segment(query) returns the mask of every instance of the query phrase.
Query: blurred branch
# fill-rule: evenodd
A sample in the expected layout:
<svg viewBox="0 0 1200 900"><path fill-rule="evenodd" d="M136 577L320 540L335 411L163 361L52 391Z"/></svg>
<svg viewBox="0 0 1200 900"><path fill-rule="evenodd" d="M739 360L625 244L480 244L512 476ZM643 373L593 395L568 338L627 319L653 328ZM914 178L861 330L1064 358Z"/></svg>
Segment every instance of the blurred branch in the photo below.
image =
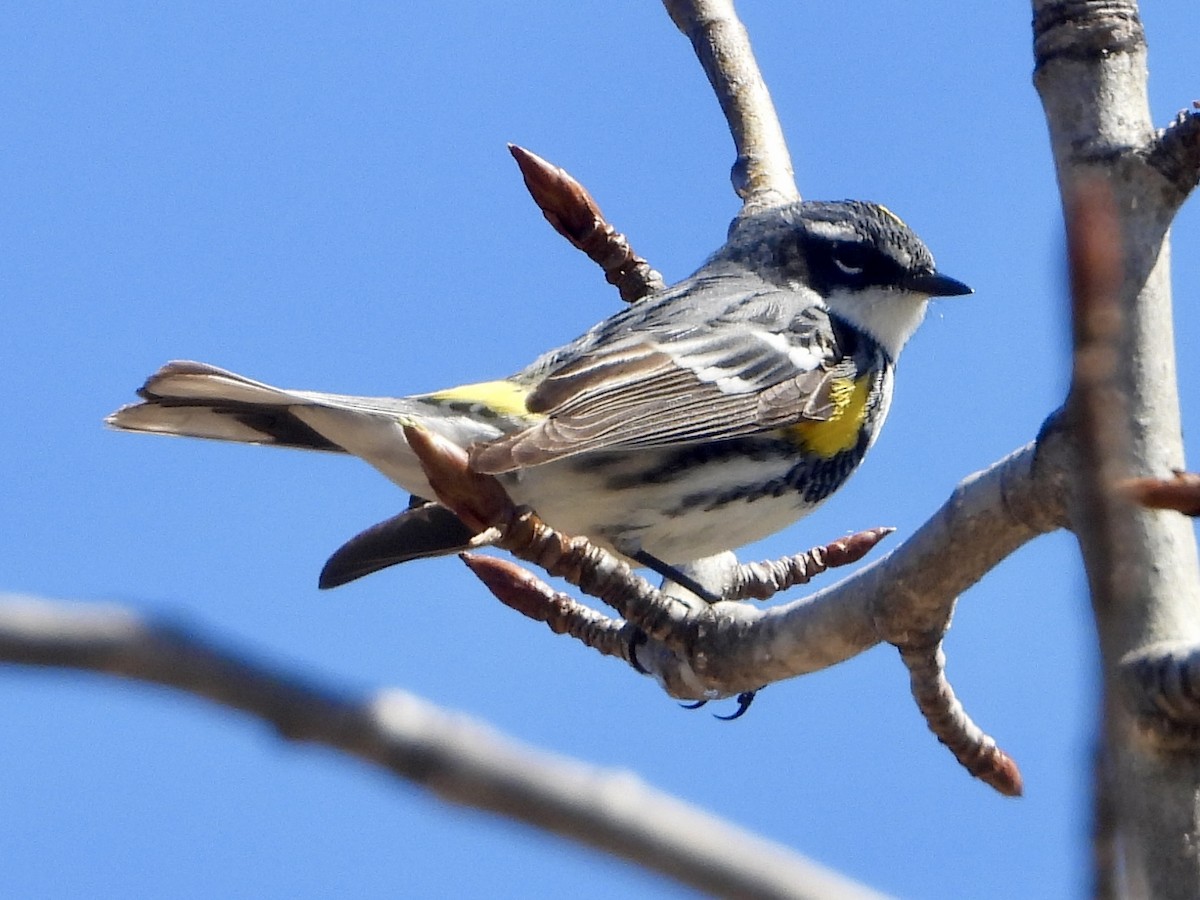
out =
<svg viewBox="0 0 1200 900"><path fill-rule="evenodd" d="M707 893L728 896L785 897L873 897L878 895L785 849L644 785L631 773L599 769L526 747L466 717L449 714L411 695L391 689L363 699L232 652L175 625L149 621L121 607L59 603L0 595L0 658L2 662L89 670L175 688L258 717L288 740L317 743L369 762L423 787L443 800L508 817L618 856Z"/></svg>
<svg viewBox="0 0 1200 900"><path fill-rule="evenodd" d="M743 213L801 199L795 183L790 155L769 93L755 59L747 32L737 16L731 0L664 0L664 4L675 25L690 41L721 106L735 144L737 156L731 175L734 189L744 202Z"/></svg>
<svg viewBox="0 0 1200 900"><path fill-rule="evenodd" d="M1118 485L1129 498L1147 508L1173 510L1192 517L1200 517L1200 474L1180 472L1175 472L1171 479L1146 478L1129 479Z"/></svg>
<svg viewBox="0 0 1200 900"><path fill-rule="evenodd" d="M1067 200L1068 245L1071 281L1074 360L1071 393L1081 466L1077 478L1080 515L1075 530L1081 541L1094 545L1097 558L1108 563L1094 567L1091 596L1099 619L1103 622L1117 603L1133 601L1118 570L1124 543L1134 538L1126 521L1133 507L1129 498L1116 489L1130 465L1129 409L1126 396L1119 383L1120 340L1123 328L1119 294L1122 278L1122 248L1112 194L1103 182L1097 179L1076 184Z"/></svg>
<svg viewBox="0 0 1200 900"><path fill-rule="evenodd" d="M1123 574L1123 542L1136 539L1129 521L1131 500L1115 488L1129 465L1128 405L1118 380L1120 334L1122 322L1119 294L1122 277L1120 236L1111 192L1099 178L1078 183L1065 199L1072 302L1073 362L1071 394L1079 452L1077 536L1096 562L1089 569L1091 603L1100 629L1111 628L1115 608L1137 600L1129 595L1130 582ZM1098 753L1092 827L1093 858L1100 866L1119 867L1118 847L1122 813L1118 781L1102 774L1111 764L1111 735L1119 710L1110 679L1104 680L1102 729L1109 733ZM1098 868L1093 875L1097 896L1119 896L1116 868Z"/></svg>

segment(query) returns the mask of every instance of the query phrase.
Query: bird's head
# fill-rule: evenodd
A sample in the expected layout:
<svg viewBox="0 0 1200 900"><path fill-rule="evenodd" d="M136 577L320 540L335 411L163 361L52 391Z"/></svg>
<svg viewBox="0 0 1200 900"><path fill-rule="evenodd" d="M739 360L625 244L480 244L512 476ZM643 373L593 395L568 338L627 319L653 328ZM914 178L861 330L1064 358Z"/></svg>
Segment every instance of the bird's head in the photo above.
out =
<svg viewBox="0 0 1200 900"><path fill-rule="evenodd" d="M710 264L743 266L773 284L802 292L807 288L817 293L832 313L868 333L894 358L923 319L928 298L971 294L969 286L938 271L927 245L897 216L882 205L860 201L803 201L743 216L734 221L727 244L710 260Z"/></svg>

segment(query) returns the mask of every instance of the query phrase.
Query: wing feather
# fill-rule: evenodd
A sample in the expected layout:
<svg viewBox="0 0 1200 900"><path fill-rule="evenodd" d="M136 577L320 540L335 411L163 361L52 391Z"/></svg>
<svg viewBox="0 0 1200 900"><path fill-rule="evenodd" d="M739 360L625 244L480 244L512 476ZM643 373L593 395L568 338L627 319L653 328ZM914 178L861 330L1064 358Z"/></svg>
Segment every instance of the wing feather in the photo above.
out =
<svg viewBox="0 0 1200 900"><path fill-rule="evenodd" d="M767 322L727 321L676 332L634 333L594 345L548 372L528 397L528 410L545 416L538 424L471 449L472 466L481 472L498 473L540 464L587 451L646 448L694 441L726 439L764 431L805 420L821 421L833 414L832 382L857 372L854 357L842 357L826 315L809 312L772 330Z"/></svg>

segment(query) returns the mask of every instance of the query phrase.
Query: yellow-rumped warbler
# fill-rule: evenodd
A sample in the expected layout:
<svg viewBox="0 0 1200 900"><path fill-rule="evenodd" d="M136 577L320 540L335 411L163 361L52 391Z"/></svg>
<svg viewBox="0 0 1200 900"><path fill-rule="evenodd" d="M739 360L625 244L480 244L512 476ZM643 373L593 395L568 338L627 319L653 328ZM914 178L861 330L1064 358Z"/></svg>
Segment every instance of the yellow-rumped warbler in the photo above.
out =
<svg viewBox="0 0 1200 900"><path fill-rule="evenodd" d="M567 534L582 535L673 578L675 565L741 546L780 530L810 512L843 484L874 441L890 403L895 359L924 316L929 297L971 293L965 284L938 273L928 248L897 216L878 204L846 202L799 202L737 219L726 244L691 276L623 310L510 378L401 398L372 398L279 389L205 364L173 361L151 377L139 392L144 402L122 408L106 420L117 429L346 452L362 458L418 499L433 496L420 466L405 441L401 424L418 423L469 449L473 469L498 476L516 503L532 506L549 525ZM409 511L352 539L327 563L320 585L329 588L404 560L461 550L472 535L458 519L438 504L417 501Z"/></svg>

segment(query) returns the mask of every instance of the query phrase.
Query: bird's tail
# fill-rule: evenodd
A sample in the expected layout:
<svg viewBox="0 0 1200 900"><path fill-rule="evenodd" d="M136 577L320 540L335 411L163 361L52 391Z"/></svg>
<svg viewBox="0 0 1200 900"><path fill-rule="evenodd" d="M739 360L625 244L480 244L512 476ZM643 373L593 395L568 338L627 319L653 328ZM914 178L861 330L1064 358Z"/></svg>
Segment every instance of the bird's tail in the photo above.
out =
<svg viewBox="0 0 1200 900"><path fill-rule="evenodd" d="M105 420L110 427L120 430L349 453L361 458L419 499L433 495L421 467L404 438L403 424L421 423L464 447L494 438L523 423L522 388L507 381L470 385L437 394L400 398L360 397L277 388L210 365L187 361L168 362L138 390L141 402L120 408ZM419 501L411 509L353 538L332 557L321 577L321 587L332 587L408 559L452 553L471 545L473 533L443 507ZM477 414L482 407L489 415Z"/></svg>
<svg viewBox="0 0 1200 900"><path fill-rule="evenodd" d="M274 387L210 365L188 361L172 361L152 375L138 391L143 402L122 407L105 419L106 424L118 430L197 437L218 440L344 452L343 447L308 426L291 411L295 405L313 403L313 396Z"/></svg>

